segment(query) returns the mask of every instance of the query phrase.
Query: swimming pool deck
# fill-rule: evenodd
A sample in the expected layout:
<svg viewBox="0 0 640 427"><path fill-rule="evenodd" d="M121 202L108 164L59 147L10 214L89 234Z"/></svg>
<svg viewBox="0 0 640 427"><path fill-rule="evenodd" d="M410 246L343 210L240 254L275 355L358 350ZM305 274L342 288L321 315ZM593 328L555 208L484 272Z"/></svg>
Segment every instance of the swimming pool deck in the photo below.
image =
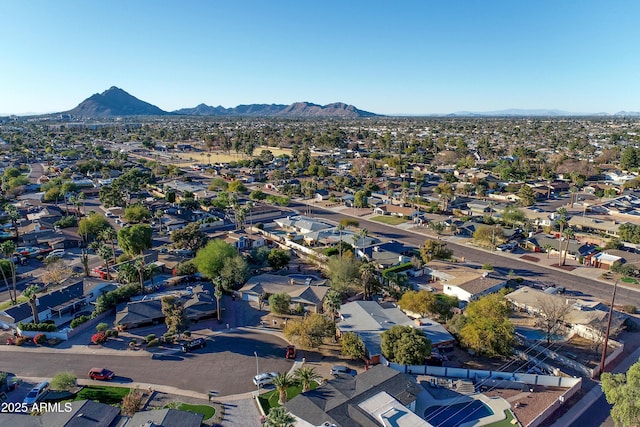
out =
<svg viewBox="0 0 640 427"><path fill-rule="evenodd" d="M474 400L479 400L488 406L494 414L488 416L461 424L459 427L477 427L487 425L505 419L505 411L511 408L510 402L500 397L490 397L486 396L481 393L475 393L468 395L462 394L446 388L435 388L431 391L423 385L429 383L429 376L418 376L417 379L424 389L417 397L415 412L417 414L424 414L427 409L434 406L445 406L463 403L468 403ZM438 396L439 398L434 397L434 394Z"/></svg>

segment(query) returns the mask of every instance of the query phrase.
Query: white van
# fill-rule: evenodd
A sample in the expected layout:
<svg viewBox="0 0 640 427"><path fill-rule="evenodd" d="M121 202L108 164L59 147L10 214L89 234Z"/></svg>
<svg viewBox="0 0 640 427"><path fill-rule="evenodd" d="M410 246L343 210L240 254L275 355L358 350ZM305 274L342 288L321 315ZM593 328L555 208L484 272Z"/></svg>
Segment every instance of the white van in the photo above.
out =
<svg viewBox="0 0 640 427"><path fill-rule="evenodd" d="M28 393L23 402L25 404L30 405L35 403L42 399L44 395L48 393L49 389L49 383L46 381L40 383L36 386Z"/></svg>

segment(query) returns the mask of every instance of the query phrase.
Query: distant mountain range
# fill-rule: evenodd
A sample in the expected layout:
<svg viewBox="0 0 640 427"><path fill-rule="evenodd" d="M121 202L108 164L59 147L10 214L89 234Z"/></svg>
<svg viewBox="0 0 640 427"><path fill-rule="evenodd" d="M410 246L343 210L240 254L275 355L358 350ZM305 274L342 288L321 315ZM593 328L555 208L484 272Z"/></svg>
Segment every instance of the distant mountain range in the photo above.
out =
<svg viewBox="0 0 640 427"><path fill-rule="evenodd" d="M448 117L559 117L582 116L587 116L591 117L598 116L611 116L611 114L602 112L598 113L571 112L554 109L506 109L504 110L481 112L477 112L461 111L445 115ZM614 116L640 116L640 112L632 112L620 111L622 112L615 113Z"/></svg>
<svg viewBox="0 0 640 427"><path fill-rule="evenodd" d="M290 105L268 104L258 104L242 105L232 108L225 108L221 106L214 107L202 104L192 108L185 108L171 112L165 111L154 105L143 101L116 87L112 87L100 94L95 94L80 103L76 108L63 113L83 117L101 117L147 115L218 116L290 117L327 118L331 117L350 118L377 117L377 114L361 110L353 106L342 103L334 103L323 106L307 102L298 102Z"/></svg>

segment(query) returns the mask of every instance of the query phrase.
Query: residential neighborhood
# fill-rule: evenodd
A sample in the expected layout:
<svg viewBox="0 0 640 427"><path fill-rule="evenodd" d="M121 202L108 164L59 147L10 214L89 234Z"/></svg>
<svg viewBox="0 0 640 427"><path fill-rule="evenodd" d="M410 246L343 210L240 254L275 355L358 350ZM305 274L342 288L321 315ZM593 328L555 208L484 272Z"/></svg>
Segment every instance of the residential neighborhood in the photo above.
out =
<svg viewBox="0 0 640 427"><path fill-rule="evenodd" d="M366 120L202 119L179 117L100 119L51 115L37 118L7 117L0 121L2 192L0 282L0 399L7 408L24 408L0 412L0 425L69 425L71 419L92 418L83 425L261 425L279 417L296 426L479 425L556 426L588 410L582 399L601 391L601 375L616 369L639 348L637 310L640 301L640 154L637 149L639 121L631 119L371 118ZM70 402L68 414L19 405L44 381L37 403ZM106 398L105 383L89 374L107 371L108 386L124 390L113 402Z"/></svg>

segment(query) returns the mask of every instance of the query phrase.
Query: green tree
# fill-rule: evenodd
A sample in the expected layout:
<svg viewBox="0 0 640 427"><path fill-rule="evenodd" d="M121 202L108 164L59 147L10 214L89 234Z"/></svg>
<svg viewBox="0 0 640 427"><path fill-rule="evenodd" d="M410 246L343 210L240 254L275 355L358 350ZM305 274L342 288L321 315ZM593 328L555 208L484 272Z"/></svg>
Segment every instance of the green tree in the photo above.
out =
<svg viewBox="0 0 640 427"><path fill-rule="evenodd" d="M575 237L575 231L570 226L563 231L563 236L565 243L565 247L564 252L562 255L562 261L561 265L565 265L568 251L569 244Z"/></svg>
<svg viewBox="0 0 640 427"><path fill-rule="evenodd" d="M51 389L56 390L65 391L69 391L76 387L77 383L77 376L73 372L69 371L65 371L63 372L59 372L54 375L50 382Z"/></svg>
<svg viewBox="0 0 640 427"><path fill-rule="evenodd" d="M408 291L403 294L398 303L398 304L402 310L413 312L423 317L428 317L431 312L432 314L436 303L436 296L431 292L424 290L418 291Z"/></svg>
<svg viewBox="0 0 640 427"><path fill-rule="evenodd" d="M355 192L354 197L354 207L357 208L366 208L368 205L366 192L362 190L360 190Z"/></svg>
<svg viewBox="0 0 640 427"><path fill-rule="evenodd" d="M111 225L104 216L96 213L93 213L88 216L80 220L78 224L78 234L87 242L96 237L106 228L111 228Z"/></svg>
<svg viewBox="0 0 640 427"><path fill-rule="evenodd" d="M632 365L626 373L612 373L606 372L601 375L602 388L608 403L613 405L611 415L616 425L631 426L636 426L640 425L640 361Z"/></svg>
<svg viewBox="0 0 640 427"><path fill-rule="evenodd" d="M379 287L379 283L376 276L377 274L377 270L374 264L369 262L365 262L360 267L360 272L361 286L363 293L363 299L368 301L371 297Z"/></svg>
<svg viewBox="0 0 640 427"><path fill-rule="evenodd" d="M342 355L348 357L352 359L359 359L363 358L366 354L366 349L364 343L360 337L353 332L346 332L340 337L341 351Z"/></svg>
<svg viewBox="0 0 640 427"><path fill-rule="evenodd" d="M424 262L427 263L434 259L448 259L452 257L453 252L446 247L446 243L442 241L438 240L427 239L420 248L420 254Z"/></svg>
<svg viewBox="0 0 640 427"><path fill-rule="evenodd" d="M481 354L485 354L491 357L511 355L514 333L514 326L509 320L509 309L503 296L499 294L491 294L469 303L465 312L466 322L460 333L461 344Z"/></svg>
<svg viewBox="0 0 640 427"><path fill-rule="evenodd" d="M230 182L227 189L229 192L238 193L245 193L248 191L246 186L240 181L239 180L235 180L231 182Z"/></svg>
<svg viewBox="0 0 640 427"><path fill-rule="evenodd" d="M297 419L289 413L285 407L279 406L280 407L271 408L268 413L264 424L265 427L293 427Z"/></svg>
<svg viewBox="0 0 640 427"><path fill-rule="evenodd" d="M523 211L512 206L508 206L502 214L502 221L506 224L510 226L520 224L524 224L527 220L526 216ZM524 187L529 187L525 185ZM530 206L529 204L525 206Z"/></svg>
<svg viewBox="0 0 640 427"><path fill-rule="evenodd" d="M125 209L124 216L125 220L132 223L137 223L145 221L152 217L151 211L140 203L138 203L126 207Z"/></svg>
<svg viewBox="0 0 640 427"><path fill-rule="evenodd" d="M289 314L290 310L291 299L288 293L277 293L269 296L269 304L271 312L277 314Z"/></svg>
<svg viewBox="0 0 640 427"><path fill-rule="evenodd" d="M525 207L535 205L535 194L532 188L528 184L523 184L520 189L518 193L519 201L520 205Z"/></svg>
<svg viewBox="0 0 640 427"><path fill-rule="evenodd" d="M152 228L146 224L135 224L135 225L123 227L118 233L118 243L121 249L127 254L133 257L142 255L144 251L152 247Z"/></svg>
<svg viewBox="0 0 640 427"><path fill-rule="evenodd" d="M287 322L284 331L285 337L299 346L306 349L316 348L322 344L325 338L335 337L335 323L331 321L321 314L313 313L302 320L291 320Z"/></svg>
<svg viewBox="0 0 640 427"><path fill-rule="evenodd" d="M340 258L336 256L330 257L325 270L329 277L331 288L342 294L347 294L352 293L353 290L360 287L359 282L360 278L360 274L359 270L361 262L355 259L351 253L346 253L344 257Z"/></svg>
<svg viewBox="0 0 640 427"><path fill-rule="evenodd" d="M187 316L186 311L182 302L180 299L174 296L164 296L161 300L161 308L162 312L165 317L165 322L169 334L180 334L189 328L189 320Z"/></svg>
<svg viewBox="0 0 640 427"><path fill-rule="evenodd" d="M276 271L281 269L285 267L289 264L290 258L289 252L282 249L277 248L273 248L269 253L267 260L268 263L271 268Z"/></svg>
<svg viewBox="0 0 640 427"><path fill-rule="evenodd" d="M425 359L429 357L431 353L431 343L422 330L407 326L395 325L381 334L381 347L383 356L388 360L403 365L420 365L424 364Z"/></svg>
<svg viewBox="0 0 640 427"><path fill-rule="evenodd" d="M301 384L303 393L309 391L312 382L318 382L322 377L315 372L315 368L311 367L299 367L294 372L294 378Z"/></svg>
<svg viewBox="0 0 640 427"><path fill-rule="evenodd" d="M190 223L186 226L171 233L171 240L176 247L191 250L195 252L206 245L208 240L207 234L202 231L199 223L195 222L196 223Z"/></svg>

